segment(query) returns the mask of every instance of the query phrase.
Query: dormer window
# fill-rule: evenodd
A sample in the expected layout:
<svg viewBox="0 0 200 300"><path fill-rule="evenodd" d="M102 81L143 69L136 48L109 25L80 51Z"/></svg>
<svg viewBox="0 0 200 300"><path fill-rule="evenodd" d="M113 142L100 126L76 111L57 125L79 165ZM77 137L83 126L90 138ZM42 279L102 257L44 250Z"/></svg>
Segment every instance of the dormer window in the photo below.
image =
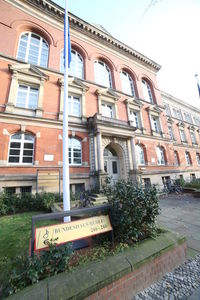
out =
<svg viewBox="0 0 200 300"><path fill-rule="evenodd" d="M19 59L32 64L44 67L47 67L48 63L49 46L47 42L40 36L37 34L30 32L24 32L26 33L22 33L20 37L18 51L17 55L17 59Z"/></svg>

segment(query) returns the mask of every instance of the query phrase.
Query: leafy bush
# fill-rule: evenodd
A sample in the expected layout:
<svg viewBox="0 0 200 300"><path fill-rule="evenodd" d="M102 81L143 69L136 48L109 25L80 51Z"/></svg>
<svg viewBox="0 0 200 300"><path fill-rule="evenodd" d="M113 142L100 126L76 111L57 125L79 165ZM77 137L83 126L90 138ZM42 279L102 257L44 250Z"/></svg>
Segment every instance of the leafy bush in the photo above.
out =
<svg viewBox="0 0 200 300"><path fill-rule="evenodd" d="M33 211L50 211L50 209L53 203L59 201L59 194L49 193L44 192L42 193L33 195L33 194L26 193L28 194L14 194L10 195L6 193L1 193L0 196L0 216L2 215L13 214L18 212Z"/></svg>
<svg viewBox="0 0 200 300"><path fill-rule="evenodd" d="M118 242L125 242L129 243L134 242L141 240L150 236L155 232L156 226L155 222L157 217L159 213L159 207L156 188L154 187L147 189L143 189L142 187L133 185L133 183L129 181L127 182L122 180L117 182L115 185L111 185L108 178L106 184L104 188L104 193L107 197L108 201L112 207L111 212L112 222L115 238Z"/></svg>
<svg viewBox="0 0 200 300"><path fill-rule="evenodd" d="M10 287L9 288L9 295L17 292L28 286L38 282L38 281L56 274L64 271L69 269L69 260L72 253L72 248L71 244L68 244L57 247L56 244L51 243L49 246L49 250L41 252L40 254L33 257L25 256L26 257L19 256L16 258L15 265L15 269L13 270L9 280Z"/></svg>
<svg viewBox="0 0 200 300"><path fill-rule="evenodd" d="M188 187L200 189L200 179L193 179L193 180L189 182L185 182L184 185L184 187Z"/></svg>

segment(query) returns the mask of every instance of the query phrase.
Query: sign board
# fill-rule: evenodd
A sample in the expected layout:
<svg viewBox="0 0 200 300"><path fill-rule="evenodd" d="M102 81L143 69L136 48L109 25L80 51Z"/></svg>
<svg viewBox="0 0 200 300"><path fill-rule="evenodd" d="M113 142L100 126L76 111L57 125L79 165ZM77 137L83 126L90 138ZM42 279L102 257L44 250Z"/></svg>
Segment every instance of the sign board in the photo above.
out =
<svg viewBox="0 0 200 300"><path fill-rule="evenodd" d="M107 232L112 231L112 228L109 217L108 215L100 215L102 216L97 216L79 220L70 222L68 223L64 223L36 228L35 231L35 240L34 251L41 250L48 247L48 243L52 240L58 239L56 241L57 244L61 244L73 241L87 237Z"/></svg>
<svg viewBox="0 0 200 300"><path fill-rule="evenodd" d="M54 159L54 155L46 154L44 154L44 161L53 161Z"/></svg>

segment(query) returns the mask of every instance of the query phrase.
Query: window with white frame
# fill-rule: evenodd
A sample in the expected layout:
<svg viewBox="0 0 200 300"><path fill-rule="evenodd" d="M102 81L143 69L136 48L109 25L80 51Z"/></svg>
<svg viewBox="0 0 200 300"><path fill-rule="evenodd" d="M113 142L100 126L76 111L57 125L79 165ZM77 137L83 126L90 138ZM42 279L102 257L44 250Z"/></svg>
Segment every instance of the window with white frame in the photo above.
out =
<svg viewBox="0 0 200 300"><path fill-rule="evenodd" d="M200 153L197 152L196 154L197 164L200 165Z"/></svg>
<svg viewBox="0 0 200 300"><path fill-rule="evenodd" d="M22 84L18 84L18 89L16 101L16 107L26 108L31 109L36 109L38 105L39 89L39 88L32 86Z"/></svg>
<svg viewBox="0 0 200 300"><path fill-rule="evenodd" d="M157 161L159 166L160 165L165 165L166 162L165 161L164 149L161 147L156 147Z"/></svg>
<svg viewBox="0 0 200 300"><path fill-rule="evenodd" d="M142 85L144 100L150 103L154 103L153 97L150 85L144 80L142 80Z"/></svg>
<svg viewBox="0 0 200 300"><path fill-rule="evenodd" d="M135 147L136 149L136 155L137 161L139 165L145 165L145 163L144 150L142 146L137 144Z"/></svg>
<svg viewBox="0 0 200 300"><path fill-rule="evenodd" d="M111 73L109 67L103 62L98 60L94 62L94 66L95 80L96 83L107 87L112 88L112 86Z"/></svg>
<svg viewBox="0 0 200 300"><path fill-rule="evenodd" d="M192 119L190 114L185 112L184 113L184 118L186 122L191 123L192 123Z"/></svg>
<svg viewBox="0 0 200 300"><path fill-rule="evenodd" d="M166 104L164 105L165 111L167 116L171 116L171 113L170 108L168 104Z"/></svg>
<svg viewBox="0 0 200 300"><path fill-rule="evenodd" d="M73 50L71 50L71 59L69 71L69 75L83 79L84 75L83 59L81 55L77 51Z"/></svg>
<svg viewBox="0 0 200 300"><path fill-rule="evenodd" d="M168 126L169 136L170 134L170 139L173 140L174 138L174 136L172 126Z"/></svg>
<svg viewBox="0 0 200 300"><path fill-rule="evenodd" d="M112 118L114 118L114 110L112 104L106 103L101 103L102 116Z"/></svg>
<svg viewBox="0 0 200 300"><path fill-rule="evenodd" d="M69 115L79 117L81 116L81 105L80 98L76 96L68 96L68 105Z"/></svg>
<svg viewBox="0 0 200 300"><path fill-rule="evenodd" d="M186 165L190 166L191 165L192 165L191 157L189 152L187 150L185 153Z"/></svg>
<svg viewBox="0 0 200 300"><path fill-rule="evenodd" d="M190 132L192 144L196 144L196 137L194 132L192 131Z"/></svg>
<svg viewBox="0 0 200 300"><path fill-rule="evenodd" d="M33 164L34 148L34 136L31 135L26 133L15 133L17 134L13 134L10 138L9 152L8 159L8 163L11 164Z"/></svg>
<svg viewBox="0 0 200 300"><path fill-rule="evenodd" d="M179 130L180 134L181 142L186 142L186 138L184 129L181 129Z"/></svg>
<svg viewBox="0 0 200 300"><path fill-rule="evenodd" d="M37 34L30 32L23 32L20 37L18 49L17 58L29 63L36 65L42 66L43 67L47 67L48 63L49 46L48 44L42 37Z"/></svg>
<svg viewBox="0 0 200 300"><path fill-rule="evenodd" d="M161 129L160 131L160 126L159 117L155 116L151 116L151 118L152 130L156 132L156 133L160 133Z"/></svg>
<svg viewBox="0 0 200 300"><path fill-rule="evenodd" d="M180 109L173 108L173 116L178 119L181 120L182 120L182 116L181 111Z"/></svg>
<svg viewBox="0 0 200 300"><path fill-rule="evenodd" d="M69 164L72 165L81 165L82 163L82 147L81 143L78 139L74 138L69 138Z"/></svg>
<svg viewBox="0 0 200 300"><path fill-rule="evenodd" d="M178 152L176 151L174 151L174 158L175 164L176 166L180 165L179 160Z"/></svg>
<svg viewBox="0 0 200 300"><path fill-rule="evenodd" d="M139 117L139 112L132 110L130 110L130 122L131 120L133 122L133 126L137 128L141 127L140 126Z"/></svg>
<svg viewBox="0 0 200 300"><path fill-rule="evenodd" d="M127 72L123 71L121 71L120 74L120 76L122 84L122 91L127 94L130 95L135 96L135 92L134 85L133 81L131 77Z"/></svg>
<svg viewBox="0 0 200 300"><path fill-rule="evenodd" d="M196 117L193 116L194 121L195 125L200 126L200 118Z"/></svg>

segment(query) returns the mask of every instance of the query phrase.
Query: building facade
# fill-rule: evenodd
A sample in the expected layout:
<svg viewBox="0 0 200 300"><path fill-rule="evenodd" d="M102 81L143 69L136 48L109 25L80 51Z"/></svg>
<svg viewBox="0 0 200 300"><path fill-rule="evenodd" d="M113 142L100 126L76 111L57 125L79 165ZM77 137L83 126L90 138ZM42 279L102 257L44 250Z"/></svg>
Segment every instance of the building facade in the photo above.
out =
<svg viewBox="0 0 200 300"><path fill-rule="evenodd" d="M70 183L72 192L100 187L107 175L111 176L113 183L119 179L130 179L134 182L139 181L146 185L157 184L162 187L168 179L195 177L200 176L200 139L199 135L200 121L200 111L165 93L160 92L156 78L160 65L114 38L103 27L90 24L69 13L72 61L70 65L68 82L69 88L68 106L69 110L69 149ZM0 107L0 191L16 192L57 191L62 190L62 130L64 91L63 67L63 51L64 45L63 32L64 10L49 0L0 0L0 34L1 38L0 49L0 84L1 88Z"/></svg>

